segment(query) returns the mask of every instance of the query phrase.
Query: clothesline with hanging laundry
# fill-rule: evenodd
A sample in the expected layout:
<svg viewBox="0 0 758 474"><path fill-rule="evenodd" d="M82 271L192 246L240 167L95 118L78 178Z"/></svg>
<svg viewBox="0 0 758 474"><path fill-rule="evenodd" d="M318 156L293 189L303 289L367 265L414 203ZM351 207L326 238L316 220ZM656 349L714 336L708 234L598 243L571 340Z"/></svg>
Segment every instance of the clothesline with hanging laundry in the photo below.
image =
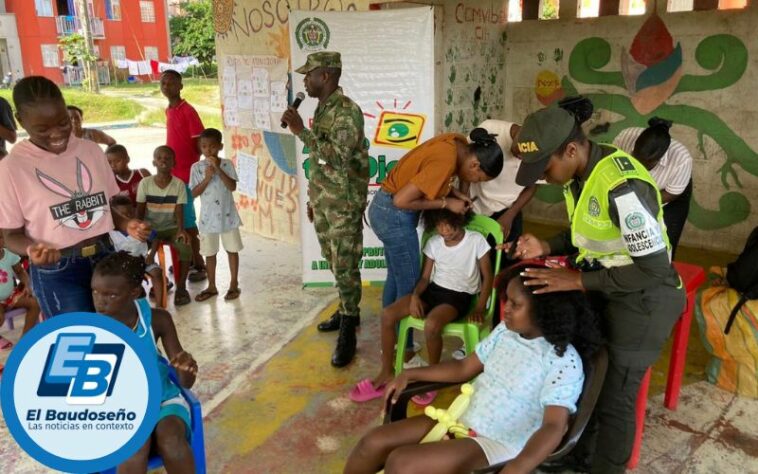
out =
<svg viewBox="0 0 758 474"><path fill-rule="evenodd" d="M170 63L151 60L145 60L135 61L126 59L113 61L117 69L128 69L129 75L133 76L148 75L157 75L166 70L173 69L180 73L184 73L189 68L193 66L199 66L200 62L195 57L174 57Z"/></svg>

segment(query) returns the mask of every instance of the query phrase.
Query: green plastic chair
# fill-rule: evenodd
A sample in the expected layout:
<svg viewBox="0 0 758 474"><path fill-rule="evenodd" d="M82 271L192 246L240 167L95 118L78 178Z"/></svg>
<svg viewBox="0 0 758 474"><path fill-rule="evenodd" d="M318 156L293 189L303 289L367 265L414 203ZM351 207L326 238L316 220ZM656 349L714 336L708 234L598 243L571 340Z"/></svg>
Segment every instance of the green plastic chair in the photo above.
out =
<svg viewBox="0 0 758 474"><path fill-rule="evenodd" d="M442 336L453 336L463 340L466 354L471 354L478 343L490 333L492 326L492 320L496 304L496 293L493 287L482 326L465 321L449 323L443 329ZM402 320L399 325L395 367L395 374L401 373L403 369L404 355L402 348L406 347L409 330L414 329L424 331L424 319L418 319L409 315ZM479 232L486 238L492 236L497 244L502 244L504 240L502 229L498 222L488 217L480 215L475 215L466 227L467 230ZM501 262L501 250L497 250L493 275L497 275L499 271ZM427 240L436 232L428 231L422 237L422 250ZM471 310L477 303L478 296L472 303Z"/></svg>

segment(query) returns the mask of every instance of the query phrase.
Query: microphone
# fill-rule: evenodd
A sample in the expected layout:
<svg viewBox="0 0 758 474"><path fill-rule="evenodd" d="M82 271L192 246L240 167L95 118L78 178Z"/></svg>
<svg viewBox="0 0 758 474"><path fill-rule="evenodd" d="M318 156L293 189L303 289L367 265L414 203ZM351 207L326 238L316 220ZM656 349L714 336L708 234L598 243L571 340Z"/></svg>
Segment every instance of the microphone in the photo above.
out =
<svg viewBox="0 0 758 474"><path fill-rule="evenodd" d="M296 99L294 101L291 106L292 106L296 111L304 99L305 97L304 93L299 91L296 95ZM287 124L283 121L281 123L281 127L283 128L287 128Z"/></svg>

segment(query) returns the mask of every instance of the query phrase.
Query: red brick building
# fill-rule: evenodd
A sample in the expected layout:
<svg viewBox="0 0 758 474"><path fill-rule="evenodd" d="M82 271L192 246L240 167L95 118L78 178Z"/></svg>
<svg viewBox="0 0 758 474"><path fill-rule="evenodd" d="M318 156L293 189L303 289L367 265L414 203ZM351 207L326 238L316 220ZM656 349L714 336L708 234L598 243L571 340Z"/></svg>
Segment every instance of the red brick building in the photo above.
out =
<svg viewBox="0 0 758 474"><path fill-rule="evenodd" d="M32 75L43 75L59 83L74 82L70 76L64 76L63 54L58 47L59 38L81 31L81 21L79 7L83 2L78 0L0 0L0 67L3 75L10 71L16 77ZM167 0L84 0L88 6L96 54L102 62L101 69L112 69L116 60L149 60L168 61L170 53L170 40L168 32ZM15 32L18 38L7 37ZM15 16L15 28L11 25ZM3 49L4 42L8 45Z"/></svg>

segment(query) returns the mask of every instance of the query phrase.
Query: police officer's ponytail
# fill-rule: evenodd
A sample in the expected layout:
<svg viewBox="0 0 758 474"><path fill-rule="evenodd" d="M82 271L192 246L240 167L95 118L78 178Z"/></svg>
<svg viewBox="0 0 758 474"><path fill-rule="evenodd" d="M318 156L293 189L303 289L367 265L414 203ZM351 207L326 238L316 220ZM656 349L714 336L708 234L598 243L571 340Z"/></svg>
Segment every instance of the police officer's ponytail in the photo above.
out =
<svg viewBox="0 0 758 474"><path fill-rule="evenodd" d="M645 164L653 165L661 159L668 149L671 143L671 137L669 131L673 122L657 117L652 117L648 123L648 128L643 131L635 143L634 149L632 155Z"/></svg>
<svg viewBox="0 0 758 474"><path fill-rule="evenodd" d="M582 128L582 124L591 118L594 111L594 106L590 100L583 96L572 96L563 99L558 102L558 106L562 109L570 113L575 119L574 127L567 138L557 150L560 155L564 153L569 143L576 142L583 143L588 140Z"/></svg>
<svg viewBox="0 0 758 474"><path fill-rule="evenodd" d="M573 96L562 99L558 102L558 106L572 114L575 118L579 126L590 119L594 110L594 106L590 100L583 96Z"/></svg>
<svg viewBox="0 0 758 474"><path fill-rule="evenodd" d="M496 135L488 133L484 128L475 128L470 133L469 137L471 142L468 146L470 152L476 156L479 162L480 168L485 174L491 178L496 178L502 170L503 164L503 152L499 145L495 139Z"/></svg>

